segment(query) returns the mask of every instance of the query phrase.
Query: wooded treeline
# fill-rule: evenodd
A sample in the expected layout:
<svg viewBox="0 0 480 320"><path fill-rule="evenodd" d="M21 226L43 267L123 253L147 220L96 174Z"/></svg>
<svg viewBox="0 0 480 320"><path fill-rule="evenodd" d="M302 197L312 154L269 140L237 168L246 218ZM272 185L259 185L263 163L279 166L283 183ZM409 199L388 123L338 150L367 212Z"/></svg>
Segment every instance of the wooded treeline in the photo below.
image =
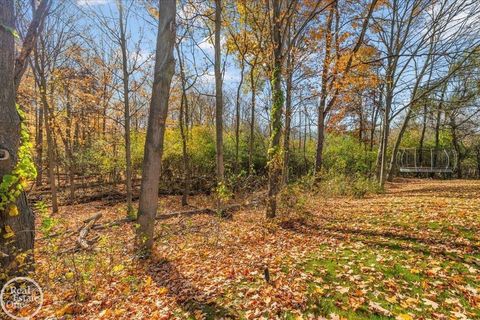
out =
<svg viewBox="0 0 480 320"><path fill-rule="evenodd" d="M276 217L278 194L285 185L303 179L312 179L316 185L330 180L359 188L382 187L397 174L397 155L401 147L453 149L458 159L454 174L458 177L480 177L479 93L480 43L478 16L480 5L477 1L439 0L364 0L360 1L326 0L207 1L193 0L176 1L130 0L104 1L4 0L1 7L2 81L14 83L1 107L15 117L13 92L30 131L37 174L33 193L47 192L53 213L58 212L59 192L66 192L62 199L74 202L89 188L96 192L115 189L124 192L129 218L138 219L132 200L139 195L137 244L148 253L153 243L153 225L159 192L182 193L182 204L186 205L190 194L197 192L216 193L220 212L225 198L236 192L268 187L266 217ZM7 142L12 131L1 128L1 148L15 154ZM3 179L14 163L9 163L1 173ZM2 219L3 233L8 235L6 220Z"/></svg>

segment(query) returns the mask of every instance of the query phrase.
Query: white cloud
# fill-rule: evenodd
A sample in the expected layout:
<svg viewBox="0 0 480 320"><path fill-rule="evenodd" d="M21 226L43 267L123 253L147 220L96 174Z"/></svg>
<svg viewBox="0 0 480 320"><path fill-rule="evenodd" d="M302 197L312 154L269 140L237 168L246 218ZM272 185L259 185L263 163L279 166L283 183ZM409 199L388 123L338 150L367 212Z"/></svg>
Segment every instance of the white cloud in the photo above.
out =
<svg viewBox="0 0 480 320"><path fill-rule="evenodd" d="M468 35L480 28L478 23L480 18L479 5L471 5L475 2L470 3L469 1L457 3L447 6L448 0L439 1L428 10L428 12L430 19L437 18L442 30L440 38L445 41L455 41ZM441 10L446 10L446 12L441 12ZM423 34L427 29L426 29L421 33ZM440 14L443 16L439 19Z"/></svg>
<svg viewBox="0 0 480 320"><path fill-rule="evenodd" d="M206 54L211 55L213 58L214 52L214 39L215 41L214 35L210 36L212 37L208 36L202 39L202 40L198 45L199 48L203 50ZM223 35L222 34L220 39L221 45L223 48L226 44L227 38Z"/></svg>
<svg viewBox="0 0 480 320"><path fill-rule="evenodd" d="M236 68L237 69L229 69L227 68L224 75L223 82L223 86L224 90L234 88L235 90L240 80L240 70ZM204 83L209 86L214 86L215 84L215 77L214 73L209 72L209 73L204 74L200 77L203 83Z"/></svg>
<svg viewBox="0 0 480 320"><path fill-rule="evenodd" d="M143 49L138 51L129 52L129 59L133 61L136 61L137 65L145 63L147 60L151 60L155 58L154 54L147 50Z"/></svg>
<svg viewBox="0 0 480 320"><path fill-rule="evenodd" d="M210 55L208 56L213 56L214 54L214 52L213 37L205 37L198 45L199 48L205 52L203 53Z"/></svg>

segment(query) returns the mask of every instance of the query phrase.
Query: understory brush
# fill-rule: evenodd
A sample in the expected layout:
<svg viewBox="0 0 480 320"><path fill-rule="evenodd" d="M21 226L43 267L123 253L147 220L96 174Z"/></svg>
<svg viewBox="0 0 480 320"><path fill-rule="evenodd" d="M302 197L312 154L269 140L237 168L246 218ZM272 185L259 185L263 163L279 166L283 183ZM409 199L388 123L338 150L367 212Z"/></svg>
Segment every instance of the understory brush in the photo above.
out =
<svg viewBox="0 0 480 320"><path fill-rule="evenodd" d="M323 174L320 179L317 187L320 194L327 197L336 196L351 196L357 198L362 198L369 194L381 193L383 190L376 180L361 174L357 174L350 176L341 173L337 173L332 170Z"/></svg>
<svg viewBox="0 0 480 320"><path fill-rule="evenodd" d="M311 213L307 208L308 199L315 196L327 197L339 197L344 196L356 198L362 198L369 194L375 194L384 192L376 180L358 173L351 176L330 170L317 177L311 174L305 176L285 186L282 189L279 195L279 208L281 221L282 219L308 220Z"/></svg>

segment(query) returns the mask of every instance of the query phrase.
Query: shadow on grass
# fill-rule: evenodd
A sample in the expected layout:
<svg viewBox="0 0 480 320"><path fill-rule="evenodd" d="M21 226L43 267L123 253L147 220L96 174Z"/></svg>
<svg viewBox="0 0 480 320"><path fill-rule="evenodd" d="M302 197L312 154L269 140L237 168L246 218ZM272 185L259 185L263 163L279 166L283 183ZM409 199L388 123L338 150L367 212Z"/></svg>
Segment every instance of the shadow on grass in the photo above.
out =
<svg viewBox="0 0 480 320"><path fill-rule="evenodd" d="M168 289L167 295L174 298L183 311L193 314L199 311L203 313L205 319L236 319L240 317L234 312L216 303L206 296L204 290L195 286L184 276L179 272L173 263L167 260L152 258L149 262L148 273L159 287L164 287Z"/></svg>
<svg viewBox="0 0 480 320"><path fill-rule="evenodd" d="M427 186L423 185L416 188L401 190L396 190L395 193L397 195L402 196L406 195L410 197L413 195L422 196L429 196L434 195L438 197L447 197L467 199L473 199L477 197L479 192L477 184L459 185L449 185L443 184L440 189L438 186Z"/></svg>
<svg viewBox="0 0 480 320"><path fill-rule="evenodd" d="M480 253L479 246L446 241L438 239L428 239L386 231L366 230L341 227L322 226L321 224L315 224L309 223L302 219L294 219L285 221L280 224L283 229L298 233L307 234L316 234L330 232L328 236L344 239L350 238L352 236L365 236L365 239L359 239L359 241L378 246L385 247L394 250L409 250L421 253L425 255L429 255L434 254L439 255L451 260L464 263L473 264L479 266L479 262L468 256L461 254L455 254L448 251L443 248L468 249L472 255ZM380 236L382 238L404 241L410 244L431 245L427 248L423 248L419 246L413 246L401 243L390 243L379 240ZM439 246L434 248L432 245Z"/></svg>

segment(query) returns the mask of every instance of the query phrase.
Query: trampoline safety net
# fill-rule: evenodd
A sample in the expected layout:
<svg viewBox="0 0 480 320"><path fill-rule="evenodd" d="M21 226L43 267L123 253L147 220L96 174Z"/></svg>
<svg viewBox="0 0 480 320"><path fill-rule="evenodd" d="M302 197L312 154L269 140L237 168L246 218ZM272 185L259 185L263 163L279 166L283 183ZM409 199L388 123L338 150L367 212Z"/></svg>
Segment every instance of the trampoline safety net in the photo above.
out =
<svg viewBox="0 0 480 320"><path fill-rule="evenodd" d="M451 173L455 167L456 163L456 153L452 150L444 149L426 148L422 149L416 148L404 148L399 150L397 157L397 165L400 172L411 173Z"/></svg>

